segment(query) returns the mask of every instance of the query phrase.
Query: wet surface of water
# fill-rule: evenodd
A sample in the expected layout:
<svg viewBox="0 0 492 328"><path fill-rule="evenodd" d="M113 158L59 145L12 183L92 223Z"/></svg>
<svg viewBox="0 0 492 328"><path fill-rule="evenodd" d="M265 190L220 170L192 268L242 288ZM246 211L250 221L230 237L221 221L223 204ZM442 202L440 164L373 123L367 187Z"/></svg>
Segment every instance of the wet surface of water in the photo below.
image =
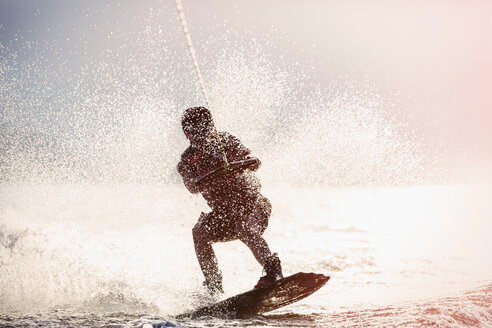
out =
<svg viewBox="0 0 492 328"><path fill-rule="evenodd" d="M487 219L488 209L475 194L484 195L489 189L458 187L291 189L278 188L264 191L272 200L274 211L265 236L274 252L278 250L286 275L301 271L319 272L332 276L326 286L303 301L264 315L246 320L204 318L199 320L174 320L173 316L203 304L202 277L195 258L190 230L204 205L201 199L188 195L179 187L129 186L2 186L1 252L0 325L6 327L95 327L140 327L145 324L191 327L306 327L431 326L435 325L463 327L486 326L492 324L492 294L490 256L486 251L491 222ZM261 269L245 246L238 241L214 245L224 275L225 297L250 289L261 273ZM173 205L184 202L188 204L187 208Z"/></svg>

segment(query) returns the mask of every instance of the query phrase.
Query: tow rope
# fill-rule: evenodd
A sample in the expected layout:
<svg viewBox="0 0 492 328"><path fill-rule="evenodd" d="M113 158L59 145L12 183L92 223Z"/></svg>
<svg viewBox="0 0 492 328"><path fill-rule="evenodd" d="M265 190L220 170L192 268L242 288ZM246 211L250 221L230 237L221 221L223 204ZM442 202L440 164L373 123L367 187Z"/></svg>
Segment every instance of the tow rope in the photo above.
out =
<svg viewBox="0 0 492 328"><path fill-rule="evenodd" d="M193 62L195 70L198 80L202 94L204 98L206 106L210 109L208 95L206 91L204 80L200 70L195 50L192 42L190 33L183 9L182 0L176 0L176 6L183 30L185 37L187 41L189 52ZM212 118L213 130L213 134L217 140L224 162L224 168L226 168L230 165L227 159L224 146L218 135L214 119Z"/></svg>

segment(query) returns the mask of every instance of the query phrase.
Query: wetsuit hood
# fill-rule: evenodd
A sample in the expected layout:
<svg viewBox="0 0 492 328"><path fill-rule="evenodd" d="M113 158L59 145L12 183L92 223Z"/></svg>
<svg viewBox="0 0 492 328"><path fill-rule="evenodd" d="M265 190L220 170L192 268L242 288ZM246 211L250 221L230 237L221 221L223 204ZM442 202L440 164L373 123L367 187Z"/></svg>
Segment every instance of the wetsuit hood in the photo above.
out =
<svg viewBox="0 0 492 328"><path fill-rule="evenodd" d="M202 146L206 143L210 143L210 138L214 130L214 125L211 113L209 109L203 106L199 106L186 109L182 116L181 123L183 131L193 145L198 147Z"/></svg>

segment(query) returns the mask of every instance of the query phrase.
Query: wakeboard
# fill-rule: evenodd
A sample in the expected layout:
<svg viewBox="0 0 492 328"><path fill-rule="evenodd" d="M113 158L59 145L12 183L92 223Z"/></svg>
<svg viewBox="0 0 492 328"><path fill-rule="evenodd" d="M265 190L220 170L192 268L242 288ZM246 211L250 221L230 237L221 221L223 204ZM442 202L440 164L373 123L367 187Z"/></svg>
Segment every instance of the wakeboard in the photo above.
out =
<svg viewBox="0 0 492 328"><path fill-rule="evenodd" d="M322 287L331 278L322 274L300 272L279 280L268 286L248 291L231 297L213 304L205 306L189 312L178 315L176 318L181 319L187 318L194 319L205 316L233 318L246 318L271 311L296 302L312 294Z"/></svg>

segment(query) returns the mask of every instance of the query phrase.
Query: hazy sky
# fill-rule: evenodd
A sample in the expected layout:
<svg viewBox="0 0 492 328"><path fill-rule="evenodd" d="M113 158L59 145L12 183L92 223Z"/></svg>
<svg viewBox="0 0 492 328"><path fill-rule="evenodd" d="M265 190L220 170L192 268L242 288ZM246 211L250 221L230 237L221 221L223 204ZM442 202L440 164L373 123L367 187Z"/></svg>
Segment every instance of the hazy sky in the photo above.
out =
<svg viewBox="0 0 492 328"><path fill-rule="evenodd" d="M312 67L312 81L326 88L340 76L349 76L356 83L371 83L381 95L399 104L398 109L414 118L410 124L427 137L440 139L450 151L459 153L464 148L469 149L468 160L472 162L492 162L492 37L492 1L427 1L413 0L391 1L299 1L289 0L249 1L214 1L182 0L199 57L204 58L202 41L223 34L225 30L246 31L243 37L271 38L276 45L272 49L307 67ZM164 9L163 27L170 26L178 32L180 28L173 0L161 1L26 1L0 0L1 41L4 45L19 36L28 39L55 39L60 36L75 38L91 34L97 24L109 30L131 30L137 19L125 25L125 17L148 16L149 10ZM184 42L183 35L177 35L173 42Z"/></svg>
<svg viewBox="0 0 492 328"><path fill-rule="evenodd" d="M382 94L393 95L402 103L402 107L418 119L421 128L430 134L448 138L449 144L462 142L470 147L477 146L484 157L490 158L492 154L492 37L492 3L487 1L286 1L189 1L186 7L188 15L195 25L207 24L207 14L215 14L219 20L225 18L233 24L253 28L258 35L274 29L280 35L285 35L290 44L289 55L305 62L314 62L320 74L314 78L326 84L333 78L332 74L349 74L375 83ZM309 49L307 53L301 49Z"/></svg>

